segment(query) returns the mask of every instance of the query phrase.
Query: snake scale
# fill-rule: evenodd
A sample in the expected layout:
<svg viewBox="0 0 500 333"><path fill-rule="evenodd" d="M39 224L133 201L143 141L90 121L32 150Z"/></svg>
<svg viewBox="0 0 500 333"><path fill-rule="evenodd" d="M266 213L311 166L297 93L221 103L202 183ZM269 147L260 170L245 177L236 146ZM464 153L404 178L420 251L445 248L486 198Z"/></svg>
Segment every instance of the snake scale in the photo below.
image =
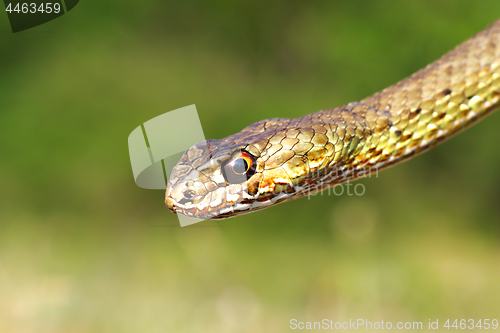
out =
<svg viewBox="0 0 500 333"><path fill-rule="evenodd" d="M323 190L329 187L362 177L372 170L380 170L408 159L442 142L466 127L496 110L500 105L500 19L433 63L398 83L360 101L293 119L274 118L254 123L235 134L219 140L208 140L197 144L187 150L172 171L167 185L165 203L173 212L203 219L216 219L232 217Z"/></svg>

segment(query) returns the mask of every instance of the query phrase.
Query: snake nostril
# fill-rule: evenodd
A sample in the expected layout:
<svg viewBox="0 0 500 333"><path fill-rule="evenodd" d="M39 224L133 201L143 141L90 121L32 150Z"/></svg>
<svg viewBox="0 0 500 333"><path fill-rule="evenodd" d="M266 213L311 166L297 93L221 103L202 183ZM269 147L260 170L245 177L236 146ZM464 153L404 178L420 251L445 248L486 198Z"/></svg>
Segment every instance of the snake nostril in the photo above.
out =
<svg viewBox="0 0 500 333"><path fill-rule="evenodd" d="M195 196L195 192L192 190L188 189L183 192L183 194L186 199L190 199L194 197Z"/></svg>

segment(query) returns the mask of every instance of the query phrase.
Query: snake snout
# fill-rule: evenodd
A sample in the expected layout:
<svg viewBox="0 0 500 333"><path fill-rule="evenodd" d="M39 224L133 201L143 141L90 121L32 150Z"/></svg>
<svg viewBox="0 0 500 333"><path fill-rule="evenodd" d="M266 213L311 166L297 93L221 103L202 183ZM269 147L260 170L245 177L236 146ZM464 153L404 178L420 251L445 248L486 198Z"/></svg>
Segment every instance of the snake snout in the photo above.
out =
<svg viewBox="0 0 500 333"><path fill-rule="evenodd" d="M172 212L176 213L188 211L193 211L197 206L203 199L207 192L205 188L202 183L190 180L185 181L181 181L173 185L169 182L167 185L165 196L165 204Z"/></svg>
<svg viewBox="0 0 500 333"><path fill-rule="evenodd" d="M175 206L175 200L171 197L171 193L172 193L170 184L168 182L166 189L165 199L165 203L168 209L175 213L176 213Z"/></svg>

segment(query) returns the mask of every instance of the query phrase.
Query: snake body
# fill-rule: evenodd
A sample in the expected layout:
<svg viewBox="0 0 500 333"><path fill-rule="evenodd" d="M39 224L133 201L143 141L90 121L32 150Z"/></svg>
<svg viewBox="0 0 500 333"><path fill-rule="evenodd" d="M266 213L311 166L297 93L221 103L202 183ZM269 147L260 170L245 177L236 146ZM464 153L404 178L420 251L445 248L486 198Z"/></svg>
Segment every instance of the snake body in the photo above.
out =
<svg viewBox="0 0 500 333"><path fill-rule="evenodd" d="M204 219L226 218L266 207L316 192L341 183L358 178L408 159L436 145L500 107L500 20L484 30L463 43L438 60L402 81L360 101L293 119L276 118L261 121L247 127L240 132L222 139L205 141L189 148L174 168L168 182L165 201L168 208L174 212Z"/></svg>

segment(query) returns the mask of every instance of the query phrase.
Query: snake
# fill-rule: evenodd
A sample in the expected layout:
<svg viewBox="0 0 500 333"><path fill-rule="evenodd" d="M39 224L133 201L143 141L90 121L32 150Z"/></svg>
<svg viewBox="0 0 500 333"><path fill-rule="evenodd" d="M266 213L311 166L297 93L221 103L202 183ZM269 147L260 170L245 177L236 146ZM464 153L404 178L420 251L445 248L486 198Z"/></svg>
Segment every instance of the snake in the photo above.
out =
<svg viewBox="0 0 500 333"><path fill-rule="evenodd" d="M336 185L362 178L369 174L405 161L443 142L472 124L500 108L500 19L426 67L397 83L360 101L294 118L276 118L259 121L230 136L217 140L206 140L189 148L172 170L166 186L165 204L173 212L200 219L223 219L255 211L321 191Z"/></svg>

